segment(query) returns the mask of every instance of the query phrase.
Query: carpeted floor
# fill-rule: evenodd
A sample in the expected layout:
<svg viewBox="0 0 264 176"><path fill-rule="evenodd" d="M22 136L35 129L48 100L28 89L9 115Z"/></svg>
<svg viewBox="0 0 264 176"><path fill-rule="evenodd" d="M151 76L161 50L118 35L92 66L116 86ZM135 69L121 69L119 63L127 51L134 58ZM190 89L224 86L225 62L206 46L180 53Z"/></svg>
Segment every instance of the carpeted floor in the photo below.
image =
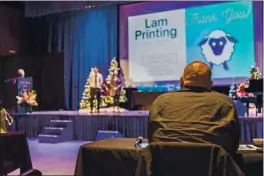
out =
<svg viewBox="0 0 264 176"><path fill-rule="evenodd" d="M75 165L79 148L82 144L89 143L86 141L71 141L63 143L55 144L38 143L38 139L28 139L28 142L32 161L33 167L41 171L43 175L73 175L74 173ZM20 170L16 170L16 171L8 175L18 175Z"/></svg>

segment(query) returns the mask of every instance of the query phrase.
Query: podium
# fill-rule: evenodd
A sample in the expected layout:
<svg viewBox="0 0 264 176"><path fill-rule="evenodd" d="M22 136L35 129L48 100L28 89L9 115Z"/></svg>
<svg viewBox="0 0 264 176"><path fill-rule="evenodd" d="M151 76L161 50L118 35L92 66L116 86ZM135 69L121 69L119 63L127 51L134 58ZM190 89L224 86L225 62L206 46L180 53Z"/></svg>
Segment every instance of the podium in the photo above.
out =
<svg viewBox="0 0 264 176"><path fill-rule="evenodd" d="M21 96L22 95L24 91L32 91L33 87L33 78L31 77L25 77L23 78L17 78L17 83L16 81L17 89L17 96ZM25 109L19 105L17 103L17 113L25 113ZM32 109L31 110L32 112Z"/></svg>

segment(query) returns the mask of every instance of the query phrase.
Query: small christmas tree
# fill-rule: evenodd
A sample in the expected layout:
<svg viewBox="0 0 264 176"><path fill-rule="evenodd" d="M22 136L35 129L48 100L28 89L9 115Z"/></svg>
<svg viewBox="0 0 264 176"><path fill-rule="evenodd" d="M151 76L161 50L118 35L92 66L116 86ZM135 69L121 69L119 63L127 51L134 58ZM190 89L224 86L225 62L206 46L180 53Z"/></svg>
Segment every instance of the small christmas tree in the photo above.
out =
<svg viewBox="0 0 264 176"><path fill-rule="evenodd" d="M111 60L110 65L108 71L108 75L105 82L104 87L103 89L105 94L103 99L105 104L112 105L114 102L114 100L112 96L110 96L110 91L109 93L110 87L109 85L114 74L114 71L118 69L121 74L120 75L124 81L124 77L123 72L121 68L118 68L118 63L115 57ZM121 103L123 103L127 101L126 94L126 92L124 88L125 86L125 84L123 84L121 88L120 96L119 101Z"/></svg>
<svg viewBox="0 0 264 176"><path fill-rule="evenodd" d="M237 88L237 84L234 82L233 82L230 87L229 93L229 97L231 97L233 99L237 99L237 90L236 92Z"/></svg>
<svg viewBox="0 0 264 176"><path fill-rule="evenodd" d="M82 94L82 99L80 103L80 110L91 110L90 100L91 96L90 93L89 78L89 74L86 82L86 83L84 87L84 90ZM97 104L97 100L98 99L94 98L93 103L95 107L92 109L97 109L98 103ZM103 100L101 103L101 108L106 106L106 105ZM102 101L102 97L101 95L101 99ZM91 71L92 73L92 70Z"/></svg>
<svg viewBox="0 0 264 176"><path fill-rule="evenodd" d="M250 71L251 75L251 79L257 80L261 79L261 75L262 75L258 68L259 67L253 66L251 66L251 70Z"/></svg>

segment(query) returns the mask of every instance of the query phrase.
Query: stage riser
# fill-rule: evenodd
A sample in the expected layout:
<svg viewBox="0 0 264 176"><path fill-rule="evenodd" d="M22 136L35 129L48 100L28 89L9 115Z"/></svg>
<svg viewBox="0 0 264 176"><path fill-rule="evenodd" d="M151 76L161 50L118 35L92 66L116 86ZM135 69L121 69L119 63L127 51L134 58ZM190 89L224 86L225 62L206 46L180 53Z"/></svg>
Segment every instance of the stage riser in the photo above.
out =
<svg viewBox="0 0 264 176"><path fill-rule="evenodd" d="M19 116L12 116L17 119L18 131L24 131L28 137L38 137L38 135L44 132L45 127L50 126L50 120L73 120L73 129L74 133L72 139L77 140L94 141L99 130L111 130L118 131L125 137L131 137L135 138L139 136L147 137L147 126L146 126L148 119L147 115L146 117L139 116L135 117L127 116L54 116L56 115L50 116L46 116L42 115L38 116L31 115ZM15 130L15 124L14 124L10 130Z"/></svg>
<svg viewBox="0 0 264 176"><path fill-rule="evenodd" d="M49 126L51 120L72 120L73 124L73 139L76 140L94 141L99 130L106 130L119 131L124 137L135 138L139 136L147 137L147 132L148 116L96 116L98 115L90 116L80 115L76 116L72 115L66 116L58 116L54 115L50 116L44 115L29 115L19 116L13 115L14 118L18 126L18 131L24 131L28 137L38 137L38 135L44 132L45 127ZM263 136L263 118L240 118L241 134L241 141L246 142L251 142L252 138L261 137ZM15 122L9 130L11 131L15 131Z"/></svg>

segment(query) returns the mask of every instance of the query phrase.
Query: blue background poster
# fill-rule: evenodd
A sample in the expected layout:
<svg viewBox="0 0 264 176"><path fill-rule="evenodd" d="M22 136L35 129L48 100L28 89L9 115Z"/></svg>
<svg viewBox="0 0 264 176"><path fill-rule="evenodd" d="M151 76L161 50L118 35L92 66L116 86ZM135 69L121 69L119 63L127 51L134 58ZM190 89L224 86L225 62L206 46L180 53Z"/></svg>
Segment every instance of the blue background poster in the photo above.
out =
<svg viewBox="0 0 264 176"><path fill-rule="evenodd" d="M213 78L247 77L249 76L250 66L254 65L255 63L254 47L253 22L252 2L231 2L219 4L186 9L186 34L187 56L187 64L195 60L200 60L206 62L210 65L209 60L211 63L213 74Z"/></svg>

